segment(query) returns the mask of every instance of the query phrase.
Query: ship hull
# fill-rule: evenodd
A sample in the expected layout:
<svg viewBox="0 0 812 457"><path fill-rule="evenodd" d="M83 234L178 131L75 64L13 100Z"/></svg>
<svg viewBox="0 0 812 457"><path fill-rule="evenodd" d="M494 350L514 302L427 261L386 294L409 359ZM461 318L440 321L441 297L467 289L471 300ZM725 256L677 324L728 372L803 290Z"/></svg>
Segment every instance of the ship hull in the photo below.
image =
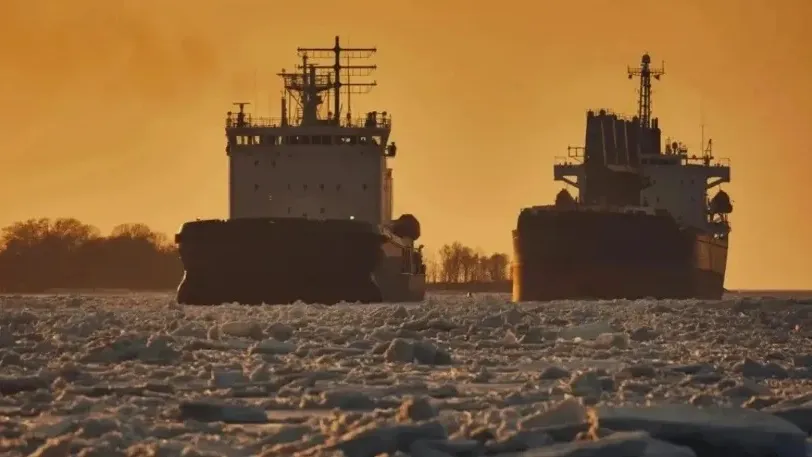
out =
<svg viewBox="0 0 812 457"><path fill-rule="evenodd" d="M418 280L406 274L408 281L393 281L380 271L385 259L384 246L394 242L370 224L354 221L322 221L288 218L247 219L195 221L184 224L176 239L185 274L177 292L177 301L182 304L199 305L218 305L223 303L260 304L284 304L296 302L331 304L342 302L379 302L388 297L407 301L424 298ZM391 290L395 282L401 289ZM380 279L384 286L380 287L376 279Z"/></svg>
<svg viewBox="0 0 812 457"><path fill-rule="evenodd" d="M523 212L514 233L513 296L514 301L541 301L565 299L618 299L665 298L682 299L690 298L719 299L723 296L728 244L727 239L716 239L711 234L681 228L669 215L634 214L547 208L543 210Z"/></svg>

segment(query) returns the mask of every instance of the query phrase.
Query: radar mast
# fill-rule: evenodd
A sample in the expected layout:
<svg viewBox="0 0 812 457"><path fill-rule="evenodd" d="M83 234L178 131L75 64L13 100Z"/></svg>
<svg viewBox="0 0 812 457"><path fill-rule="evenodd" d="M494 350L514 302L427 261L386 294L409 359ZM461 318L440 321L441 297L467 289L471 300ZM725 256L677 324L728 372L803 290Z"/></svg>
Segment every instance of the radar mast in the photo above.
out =
<svg viewBox="0 0 812 457"><path fill-rule="evenodd" d="M642 56L640 68L627 67L628 79L632 79L636 76L639 76L640 80L638 106L638 116L641 127L645 129L651 127L652 112L651 87L651 78L659 80L661 76L665 74L664 68L651 68L651 59L648 53Z"/></svg>
<svg viewBox="0 0 812 457"><path fill-rule="evenodd" d="M347 63L354 59L367 59L377 52L377 48L357 48L341 47L339 37L336 35L334 48L296 48L303 63L297 65L297 72L289 73L284 70L278 75L284 79L284 87L289 96L297 102L300 110L296 116L301 125L312 125L318 123L341 125L342 93L348 95L348 104L345 108L347 116L351 116L351 109L349 105L349 93L365 93L378 84L374 81L368 82L349 82L350 76L367 76L377 69L377 65L353 65L341 63L342 56ZM321 92L332 91L333 111L329 111L325 122L320 120L319 108L323 102ZM310 62L322 59L332 59L332 64L319 64ZM285 124L290 121L286 115Z"/></svg>

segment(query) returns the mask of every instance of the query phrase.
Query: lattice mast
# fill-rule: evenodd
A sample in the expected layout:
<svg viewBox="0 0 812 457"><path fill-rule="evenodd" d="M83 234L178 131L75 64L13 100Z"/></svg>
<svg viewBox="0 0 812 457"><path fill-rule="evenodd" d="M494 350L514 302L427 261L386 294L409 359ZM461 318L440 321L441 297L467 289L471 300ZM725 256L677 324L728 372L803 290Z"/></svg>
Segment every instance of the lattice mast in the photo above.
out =
<svg viewBox="0 0 812 457"><path fill-rule="evenodd" d="M321 93L332 91L333 110L327 115L327 124L341 125L342 95L346 93L348 97L346 109L347 117L351 117L351 108L349 104L349 94L354 93L365 93L378 84L374 81L370 82L348 82L351 76L367 76L377 69L377 65L353 65L340 63L343 57L347 63L354 59L368 58L377 52L377 48L353 48L341 47L339 37L336 35L334 48L297 48L298 53L303 62L297 66L298 73L288 73L283 70L279 75L284 79L284 87L288 94L293 97L301 108L301 125L312 125L319 120L318 112L323 100ZM313 64L311 60L331 59L333 64ZM284 122L288 123L287 104L283 98L283 114Z"/></svg>
<svg viewBox="0 0 812 457"><path fill-rule="evenodd" d="M661 76L665 74L664 68L651 68L651 57L647 53L642 56L640 68L627 67L628 79L632 79L636 76L639 76L640 80L638 107L638 116L641 127L645 129L651 127L652 111L652 101L651 97L652 91L651 78L659 80Z"/></svg>

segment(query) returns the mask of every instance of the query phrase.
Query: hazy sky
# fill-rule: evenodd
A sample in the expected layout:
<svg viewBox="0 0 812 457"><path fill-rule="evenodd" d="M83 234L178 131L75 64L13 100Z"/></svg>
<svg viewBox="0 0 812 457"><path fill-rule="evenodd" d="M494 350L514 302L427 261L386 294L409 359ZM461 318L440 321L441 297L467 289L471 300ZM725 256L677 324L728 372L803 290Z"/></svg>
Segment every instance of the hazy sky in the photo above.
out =
<svg viewBox="0 0 812 457"><path fill-rule="evenodd" d="M812 3L807 0L690 0L668 1L606 0L535 1L317 0L304 9L298 2L270 0L118 0L5 0L0 3L0 102L4 108L0 169L0 224L31 217L74 216L107 230L121 222L143 222L171 234L187 219L227 216L227 160L224 150L223 118L233 100L258 100L260 115L278 115L279 82L275 72L296 65L296 46L330 46L336 33L353 46L378 46L378 89L353 103L356 114L371 110L392 112L399 155L394 162L396 213L412 212L422 221L425 245L432 250L453 239L487 250L510 251L510 233L521 207L551 202L562 185L551 180L554 157L566 155L566 146L583 144L585 109L606 107L630 115L636 110L636 82L626 79L626 65L636 65L645 51L657 62L665 61L666 76L654 87L654 111L665 134L698 149L703 111L706 137L713 137L716 155L731 159L733 183L724 187L735 201L727 286L733 288L812 288L812 203L812 140L808 135L812 126Z"/></svg>

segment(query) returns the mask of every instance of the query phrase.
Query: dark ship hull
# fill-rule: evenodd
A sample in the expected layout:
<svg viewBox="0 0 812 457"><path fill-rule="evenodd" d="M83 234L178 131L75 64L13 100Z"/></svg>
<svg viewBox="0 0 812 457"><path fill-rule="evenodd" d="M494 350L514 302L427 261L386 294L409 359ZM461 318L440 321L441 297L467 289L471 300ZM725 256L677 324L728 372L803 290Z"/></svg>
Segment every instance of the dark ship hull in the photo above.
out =
<svg viewBox="0 0 812 457"><path fill-rule="evenodd" d="M723 296L728 244L727 238L716 238L709 234L683 228L669 214L625 213L603 210L593 211L580 208L543 207L523 211L514 232L513 301L543 301L561 299L639 299L643 298L672 299L698 298L705 299L719 299Z"/></svg>
<svg viewBox="0 0 812 457"><path fill-rule="evenodd" d="M296 302L331 304L342 302L379 302L388 296L406 301L410 298L422 301L423 293L419 281L400 271L396 272L400 282L381 274L386 290L381 290L373 277L384 268L388 260L384 246L398 244L397 237L389 237L370 224L351 220L329 220L325 221L290 218L259 218L255 219L209 220L186 223L175 237L186 274L178 289L177 300L181 304L212 305L235 302L243 304L282 304ZM402 259L396 259L399 267L405 263ZM408 251L388 249L402 254Z"/></svg>

